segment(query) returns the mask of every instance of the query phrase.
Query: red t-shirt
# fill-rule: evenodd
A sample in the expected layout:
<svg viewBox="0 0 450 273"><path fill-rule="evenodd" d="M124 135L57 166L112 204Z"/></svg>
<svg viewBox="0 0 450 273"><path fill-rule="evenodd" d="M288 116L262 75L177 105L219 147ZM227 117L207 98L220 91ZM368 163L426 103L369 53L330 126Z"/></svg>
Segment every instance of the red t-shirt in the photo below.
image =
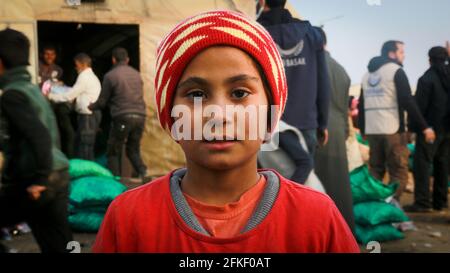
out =
<svg viewBox="0 0 450 273"><path fill-rule="evenodd" d="M93 252L106 252L191 253L275 253L302 252L314 253L325 252L359 252L359 248L349 228L333 202L328 196L288 180L277 174L280 180L280 185L278 194L271 210L262 222L251 230L231 238L218 238L205 235L194 230L187 225L177 211L170 192L169 184L171 173L150 183L126 192L115 199L111 204L107 212L93 247Z"/></svg>
<svg viewBox="0 0 450 273"><path fill-rule="evenodd" d="M199 222L211 236L215 237L226 238L238 236L245 227L253 212L256 208L262 196L266 182L265 176L261 175L259 181L244 193L241 196L238 201L221 206L209 205L196 200L188 195L184 193L186 200Z"/></svg>

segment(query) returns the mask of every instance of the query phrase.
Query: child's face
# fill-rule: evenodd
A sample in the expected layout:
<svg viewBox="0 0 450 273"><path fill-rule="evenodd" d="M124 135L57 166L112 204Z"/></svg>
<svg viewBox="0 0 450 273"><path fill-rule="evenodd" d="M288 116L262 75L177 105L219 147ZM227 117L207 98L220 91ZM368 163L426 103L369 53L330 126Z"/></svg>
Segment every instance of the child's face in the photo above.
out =
<svg viewBox="0 0 450 273"><path fill-rule="evenodd" d="M178 141L185 153L187 160L193 163L209 169L222 170L230 169L252 161L256 162L256 157L262 142L260 138L256 138L250 136L255 129L253 125L249 125L250 120L257 119L262 116L267 117L267 110L268 100L264 86L256 65L251 57L239 49L227 46L215 46L207 49L198 54L187 66L179 82L174 99L173 107L180 106L188 108L194 113L194 100L201 99L201 105L203 109L213 106L224 110L224 115L216 114L200 118L203 129L209 120L209 124L222 124L223 131L219 125L212 130L213 141L207 141L208 136L202 134L201 140L195 140L193 132L189 141L185 139ZM262 110L253 116L245 115L244 122L239 122L238 114L234 113L230 115L225 113L225 108L234 106L253 107L257 108L262 106ZM195 115L191 113L191 129L195 126ZM230 141L225 140L230 138L235 139ZM218 140L221 136L223 140Z"/></svg>

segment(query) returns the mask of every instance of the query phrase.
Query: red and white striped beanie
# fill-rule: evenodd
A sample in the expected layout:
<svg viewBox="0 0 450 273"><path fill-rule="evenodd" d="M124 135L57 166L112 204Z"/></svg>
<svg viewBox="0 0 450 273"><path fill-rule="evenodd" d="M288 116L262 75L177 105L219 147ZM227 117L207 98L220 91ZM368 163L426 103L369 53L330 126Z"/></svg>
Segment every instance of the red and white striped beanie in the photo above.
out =
<svg viewBox="0 0 450 273"><path fill-rule="evenodd" d="M255 21L238 12L226 11L211 11L194 16L185 20L176 26L163 40L157 50L155 85L156 101L159 121L164 129L169 132L174 120L170 117L175 91L181 76L188 63L203 50L209 47L219 45L227 45L241 49L255 59L261 66L268 81L272 99L271 104L278 105L277 122L284 110L287 96L287 84L283 64L275 43L267 31Z"/></svg>

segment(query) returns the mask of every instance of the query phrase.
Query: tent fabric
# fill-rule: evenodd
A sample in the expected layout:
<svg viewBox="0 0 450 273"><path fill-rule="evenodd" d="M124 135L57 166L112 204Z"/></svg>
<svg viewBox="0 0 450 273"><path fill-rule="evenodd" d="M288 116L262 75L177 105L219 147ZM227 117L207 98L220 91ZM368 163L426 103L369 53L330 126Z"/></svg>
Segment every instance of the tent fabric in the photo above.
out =
<svg viewBox="0 0 450 273"><path fill-rule="evenodd" d="M144 84L145 101L147 105L147 120L141 147L141 151L144 162L149 168L151 176L161 176L174 169L185 165L184 155L181 149L160 126L156 116L153 82L155 75L155 55L157 46L164 36L180 21L197 13L217 9L224 9L241 11L254 19L256 11L256 1L242 0L196 0L194 5L191 1L179 0L124 0L106 1L98 3L88 3L84 2L79 6L69 6L65 0L39 0L17 1L0 0L0 30L7 26L21 30L29 37L31 42L32 64L30 70L36 79L37 63L37 52L36 21L72 22L114 24L139 24L140 69ZM294 17L298 15L293 11Z"/></svg>

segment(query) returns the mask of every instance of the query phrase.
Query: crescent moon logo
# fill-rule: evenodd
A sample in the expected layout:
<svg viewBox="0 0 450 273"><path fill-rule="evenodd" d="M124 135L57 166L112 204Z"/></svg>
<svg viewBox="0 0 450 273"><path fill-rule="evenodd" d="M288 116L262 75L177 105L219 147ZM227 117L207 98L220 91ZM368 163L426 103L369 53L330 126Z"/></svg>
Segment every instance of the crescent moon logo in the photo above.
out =
<svg viewBox="0 0 450 273"><path fill-rule="evenodd" d="M379 84L381 80L381 76L380 76L376 74L372 74L370 75L369 76L368 81L369 85L373 87L378 85Z"/></svg>
<svg viewBox="0 0 450 273"><path fill-rule="evenodd" d="M277 47L282 57L294 57L300 55L304 48L304 42L303 38L300 42L293 47L289 49L282 49L277 43Z"/></svg>

